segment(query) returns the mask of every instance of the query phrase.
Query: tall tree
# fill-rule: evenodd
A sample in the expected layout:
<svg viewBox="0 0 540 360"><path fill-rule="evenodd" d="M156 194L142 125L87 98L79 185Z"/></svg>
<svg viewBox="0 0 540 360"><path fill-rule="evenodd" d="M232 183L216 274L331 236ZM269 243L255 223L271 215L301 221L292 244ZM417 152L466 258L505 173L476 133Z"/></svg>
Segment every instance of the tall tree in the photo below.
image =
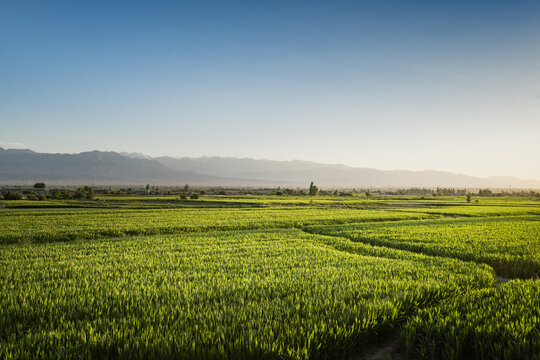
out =
<svg viewBox="0 0 540 360"><path fill-rule="evenodd" d="M309 188L309 194L311 198L310 201L311 204L313 200L313 197L317 195L319 191L319 188L315 185L314 185L313 181L312 181Z"/></svg>

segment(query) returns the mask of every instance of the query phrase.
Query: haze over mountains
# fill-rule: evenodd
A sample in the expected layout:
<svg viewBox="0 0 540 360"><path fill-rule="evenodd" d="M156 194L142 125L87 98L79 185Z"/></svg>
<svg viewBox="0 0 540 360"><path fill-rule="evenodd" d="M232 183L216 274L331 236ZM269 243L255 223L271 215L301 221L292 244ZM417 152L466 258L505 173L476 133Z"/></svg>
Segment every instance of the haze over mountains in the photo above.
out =
<svg viewBox="0 0 540 360"><path fill-rule="evenodd" d="M322 187L436 187L507 188L540 189L540 180L525 180L512 177L494 177L482 178L434 170L418 171L396 170L391 171L352 167L296 160L288 161L259 160L244 158L213 157L187 158L160 157L152 158L143 154L95 151L72 154L61 154L39 153L25 149L0 149L0 183L8 184L29 183L41 181L63 184L141 184L182 185L186 183L194 185L223 186L305 186L311 181Z"/></svg>

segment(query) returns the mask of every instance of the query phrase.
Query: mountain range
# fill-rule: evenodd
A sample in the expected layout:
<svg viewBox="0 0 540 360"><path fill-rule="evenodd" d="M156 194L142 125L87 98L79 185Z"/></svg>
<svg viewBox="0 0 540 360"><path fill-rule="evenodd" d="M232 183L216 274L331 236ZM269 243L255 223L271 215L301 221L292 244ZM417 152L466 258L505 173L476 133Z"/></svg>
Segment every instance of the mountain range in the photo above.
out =
<svg viewBox="0 0 540 360"><path fill-rule="evenodd" d="M9 184L31 183L39 181L52 182L58 184L129 184L134 185L150 183L164 185L181 185L186 184L212 186L281 186L304 187L312 181L323 187L438 187L501 188L540 189L540 180L525 180L513 177L492 177L482 178L442 171L429 170L423 171L391 170L380 170L368 168L358 168L335 164L324 164L315 162L295 160L289 161L258 160L246 158L212 157L189 158L159 157L154 158L140 153L121 153L106 151L94 151L71 154L38 153L27 149L0 149L0 183Z"/></svg>

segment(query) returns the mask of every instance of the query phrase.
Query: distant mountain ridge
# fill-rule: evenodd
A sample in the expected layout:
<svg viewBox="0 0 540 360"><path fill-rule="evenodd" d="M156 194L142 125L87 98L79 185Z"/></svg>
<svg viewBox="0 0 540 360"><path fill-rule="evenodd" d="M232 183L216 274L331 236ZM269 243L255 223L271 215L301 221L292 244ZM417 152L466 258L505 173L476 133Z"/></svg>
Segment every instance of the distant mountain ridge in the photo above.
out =
<svg viewBox="0 0 540 360"><path fill-rule="evenodd" d="M92 151L75 154L57 154L39 153L28 151L21 151L5 150L0 148L0 182L21 182L38 180L68 183L105 183L109 184L122 183L136 184L146 182L157 182L165 184L174 184L181 178L181 182L204 183L214 181L218 182L222 179L214 179L214 177L195 174L188 171L178 171L171 169L157 161L152 159L136 158L125 156L115 152Z"/></svg>
<svg viewBox="0 0 540 360"><path fill-rule="evenodd" d="M0 183L11 183L41 181L69 183L122 184L142 184L181 185L185 183L212 186L305 186L311 181L322 187L438 187L505 188L540 189L540 180L525 180L512 177L496 177L482 178L448 172L431 170L421 171L393 170L391 171L366 168L355 168L339 164L323 164L315 162L295 160L289 161L259 160L247 158L211 157L189 158L158 157L154 158L138 153L121 153L106 151L93 151L74 154L61 154L39 153L26 149L4 149L0 147Z"/></svg>
<svg viewBox="0 0 540 360"><path fill-rule="evenodd" d="M219 157L184 158L162 157L157 157L156 160L173 169L183 169L218 176L228 177L234 174L236 177L248 180L253 179L263 179L278 182L286 182L304 184L315 181L322 186L351 187L371 186L380 187L437 187L510 188L540 188L540 180L527 180L511 177L498 177L482 178L442 171L429 170L419 171L397 170L380 170L369 168L355 168L340 164L323 164L314 162L297 160L287 161L261 160Z"/></svg>

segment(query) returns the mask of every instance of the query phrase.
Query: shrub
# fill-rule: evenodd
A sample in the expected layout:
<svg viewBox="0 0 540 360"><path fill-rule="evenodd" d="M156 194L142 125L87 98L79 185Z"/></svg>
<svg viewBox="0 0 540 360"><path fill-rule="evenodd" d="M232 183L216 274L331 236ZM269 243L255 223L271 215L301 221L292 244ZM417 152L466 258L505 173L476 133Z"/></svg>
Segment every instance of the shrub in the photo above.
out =
<svg viewBox="0 0 540 360"><path fill-rule="evenodd" d="M9 191L4 192L3 195L5 200L21 200L23 197L24 196L20 193L9 190Z"/></svg>

